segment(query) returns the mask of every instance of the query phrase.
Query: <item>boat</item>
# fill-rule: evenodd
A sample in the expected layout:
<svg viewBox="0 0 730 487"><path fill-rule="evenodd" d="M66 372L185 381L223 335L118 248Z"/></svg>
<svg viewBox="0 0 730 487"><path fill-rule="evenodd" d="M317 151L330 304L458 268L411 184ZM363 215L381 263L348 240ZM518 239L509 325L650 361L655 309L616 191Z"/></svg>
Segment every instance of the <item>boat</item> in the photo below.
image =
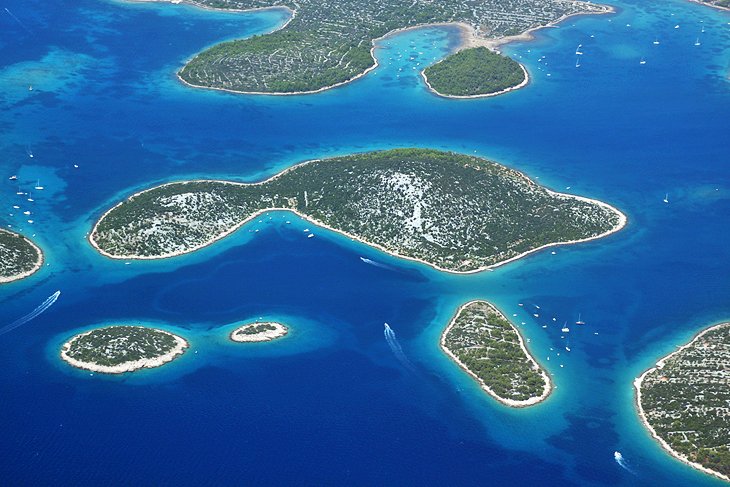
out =
<svg viewBox="0 0 730 487"><path fill-rule="evenodd" d="M576 322L577 325L583 325L586 323L581 319L581 315L579 312L579 316L577 321Z"/></svg>
<svg viewBox="0 0 730 487"><path fill-rule="evenodd" d="M700 46L701 44L699 40L699 38L697 38L694 44L694 46Z"/></svg>
<svg viewBox="0 0 730 487"><path fill-rule="evenodd" d="M14 181L18 179L17 175L11 175L8 179L12 181Z"/></svg>
<svg viewBox="0 0 730 487"><path fill-rule="evenodd" d="M43 190L44 188L44 187L40 185L40 181L38 180L36 185L35 188L37 190Z"/></svg>
<svg viewBox="0 0 730 487"><path fill-rule="evenodd" d="M580 58L577 58L576 61L575 67L577 68L580 67Z"/></svg>
<svg viewBox="0 0 730 487"><path fill-rule="evenodd" d="M567 321L566 321L561 329L561 332L566 333L570 332L570 330L568 326L567 325Z"/></svg>
<svg viewBox="0 0 730 487"><path fill-rule="evenodd" d="M312 233L311 233L306 237L309 238L313 238L315 235Z"/></svg>
<svg viewBox="0 0 730 487"><path fill-rule="evenodd" d="M32 197L32 193L28 193L29 197L28 196L27 201L32 202L35 200Z"/></svg>
<svg viewBox="0 0 730 487"><path fill-rule="evenodd" d="M642 57L640 61L640 65L644 65L646 64L646 60Z"/></svg>
<svg viewBox="0 0 730 487"><path fill-rule="evenodd" d="M663 202L668 204L669 203L668 194L669 193L665 194L665 196L663 200Z"/></svg>
<svg viewBox="0 0 730 487"><path fill-rule="evenodd" d="M657 40L659 39L655 39L655 41L653 41L654 46L655 45L659 45L661 43Z"/></svg>
<svg viewBox="0 0 730 487"><path fill-rule="evenodd" d="M570 352L571 350L569 346L566 346L565 349L567 352Z"/></svg>

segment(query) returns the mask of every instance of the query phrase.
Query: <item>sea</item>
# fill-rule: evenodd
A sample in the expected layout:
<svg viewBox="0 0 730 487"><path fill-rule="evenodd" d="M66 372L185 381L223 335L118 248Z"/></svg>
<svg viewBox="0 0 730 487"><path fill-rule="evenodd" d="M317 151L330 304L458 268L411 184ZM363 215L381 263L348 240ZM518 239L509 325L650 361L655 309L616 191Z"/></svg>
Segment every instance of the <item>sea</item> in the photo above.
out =
<svg viewBox="0 0 730 487"><path fill-rule="evenodd" d="M46 252L44 268L28 279L0 286L0 327L29 314L58 290L59 300L34 319L0 337L0 485L300 485L711 486L724 484L669 457L644 429L636 413L632 382L646 369L707 326L730 319L730 151L727 135L730 110L730 14L683 0L612 0L616 14L574 17L501 50L526 66L532 78L528 87L497 97L473 100L446 100L427 91L418 72L459 46L456 28L432 27L400 33L377 43L378 68L351 84L310 96L250 96L184 87L174 74L194 54L221 41L267 33L287 20L285 11L219 12L166 3L132 3L116 0L5 0L0 15L0 223L33 238ZM544 250L492 271L457 276L394 257L281 212L270 212L201 252L159 261L112 261L95 252L85 239L101 213L136 191L165 182L205 177L257 182L301 161L396 147L428 147L482 156L517 169L549 188L602 200L622 210L630 220L625 230L598 241ZM487 395L439 350L439 336L459 305L476 298L491 301L515 323L534 355L551 375L557 389L544 403L525 409L506 408ZM61 344L78 332L109 324L150 324L184 335L192 346L180 359L156 369L110 377L72 368L58 358ZM226 336L237 322L274 319L290 325L290 335L274 343L246 345L230 343ZM386 321L394 335L383 336Z"/></svg>

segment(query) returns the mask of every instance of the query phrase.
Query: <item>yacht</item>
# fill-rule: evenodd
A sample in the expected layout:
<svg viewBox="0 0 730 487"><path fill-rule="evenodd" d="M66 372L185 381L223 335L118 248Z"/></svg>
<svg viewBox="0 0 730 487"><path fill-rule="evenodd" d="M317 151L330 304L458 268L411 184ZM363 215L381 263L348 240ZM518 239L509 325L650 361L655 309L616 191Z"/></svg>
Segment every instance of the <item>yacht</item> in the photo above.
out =
<svg viewBox="0 0 730 487"><path fill-rule="evenodd" d="M646 60L642 57L640 61L641 66L642 65L645 65L646 64Z"/></svg>
<svg viewBox="0 0 730 487"><path fill-rule="evenodd" d="M697 38L694 44L694 46L700 46L701 44L699 40L699 38Z"/></svg>
<svg viewBox="0 0 730 487"><path fill-rule="evenodd" d="M11 175L8 179L12 181L14 181L18 179L17 175Z"/></svg>
<svg viewBox="0 0 730 487"><path fill-rule="evenodd" d="M665 194L665 196L663 200L663 202L668 204L669 203L668 194L669 193Z"/></svg>
<svg viewBox="0 0 730 487"><path fill-rule="evenodd" d="M44 187L40 185L40 181L38 180L37 179L37 183L35 187L36 190L43 190L44 188Z"/></svg>
<svg viewBox="0 0 730 487"><path fill-rule="evenodd" d="M577 325L583 325L586 323L581 319L581 315L579 312L579 316L577 321L576 322Z"/></svg>
<svg viewBox="0 0 730 487"><path fill-rule="evenodd" d="M566 321L561 329L561 332L566 333L570 332L570 330L568 326L567 325L567 321Z"/></svg>

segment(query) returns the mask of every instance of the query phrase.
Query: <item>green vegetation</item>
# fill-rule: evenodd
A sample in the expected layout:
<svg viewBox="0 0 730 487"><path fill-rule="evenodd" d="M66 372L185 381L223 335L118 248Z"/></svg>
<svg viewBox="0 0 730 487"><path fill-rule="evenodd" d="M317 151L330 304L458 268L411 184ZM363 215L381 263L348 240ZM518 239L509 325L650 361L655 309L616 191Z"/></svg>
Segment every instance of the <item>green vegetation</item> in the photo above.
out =
<svg viewBox="0 0 730 487"><path fill-rule="evenodd" d="M442 347L455 356L463 367L473 374L495 395L501 399L521 402L545 398L549 390L549 380L544 372L522 347L518 332L506 318L487 302L475 301L463 307L446 330L442 339Z"/></svg>
<svg viewBox="0 0 730 487"><path fill-rule="evenodd" d="M480 158L425 149L395 149L303 163L262 183L248 184L208 181L167 184L145 191L126 200L105 214L93 229L89 240L106 255L115 258L161 258L192 251L209 244L259 212L274 208L294 210L317 222L379 246L396 255L419 259L438 267L456 272L468 272L499 263L547 244L591 238L615 230L624 216L607 205L549 192L516 171Z"/></svg>
<svg viewBox="0 0 730 487"><path fill-rule="evenodd" d="M238 334L252 335L261 333L267 331L273 331L277 329L277 327L270 323L255 323L239 329L235 332Z"/></svg>
<svg viewBox="0 0 730 487"><path fill-rule="evenodd" d="M128 363L140 360L150 360L159 358L164 355L169 354L179 347L182 339L170 333L161 330L140 326L111 326L97 329L73 337L64 347L62 355L73 360L94 366L110 367L123 366Z"/></svg>
<svg viewBox="0 0 730 487"><path fill-rule="evenodd" d="M438 22L462 22L472 26L480 36L498 37L552 22L567 14L605 12L605 8L588 2L555 0L516 0L508 3L495 0L441 0L437 2L414 2L410 0L300 0L296 2L285 0L194 0L196 4L207 7L245 10L255 8L277 6L296 10L296 14L284 28L269 34L223 43L206 50L194 57L178 74L183 80L195 86L225 89L243 92L284 93L313 91L352 79L375 64L370 52L373 40L397 29Z"/></svg>
<svg viewBox="0 0 730 487"><path fill-rule="evenodd" d="M520 64L509 58L491 51L485 47L478 47L461 51L432 66L425 69L424 73L431 88L441 95L452 96L473 96L493 94L519 85L526 80L526 76Z"/></svg>
<svg viewBox="0 0 730 487"><path fill-rule="evenodd" d="M37 268L42 260L42 254L36 246L23 236L9 231L0 229L0 283L11 281L30 274Z"/></svg>
<svg viewBox="0 0 730 487"><path fill-rule="evenodd" d="M707 468L726 476L730 476L730 322L704 332L686 347L662 361L645 375L640 385L640 405L649 424L655 431L674 451Z"/></svg>

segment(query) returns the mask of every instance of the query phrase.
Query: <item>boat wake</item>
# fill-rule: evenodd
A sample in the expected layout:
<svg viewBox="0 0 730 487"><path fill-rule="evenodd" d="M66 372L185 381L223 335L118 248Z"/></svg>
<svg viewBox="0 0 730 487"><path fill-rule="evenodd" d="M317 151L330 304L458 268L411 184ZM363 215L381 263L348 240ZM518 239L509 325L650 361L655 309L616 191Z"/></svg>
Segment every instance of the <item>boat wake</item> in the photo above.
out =
<svg viewBox="0 0 730 487"><path fill-rule="evenodd" d="M360 256L360 260L365 263L376 267L388 270L396 270L391 267L387 265L367 258L361 257Z"/></svg>
<svg viewBox="0 0 730 487"><path fill-rule="evenodd" d="M614 453L614 458L617 464L624 469L630 473L634 475L636 475L636 474L632 468L631 468L626 460L620 452L616 451Z"/></svg>
<svg viewBox="0 0 730 487"><path fill-rule="evenodd" d="M387 342L391 350L400 363L408 369L414 372L415 367L406 356L396 338L395 332L393 331L387 323L384 323L384 335Z"/></svg>
<svg viewBox="0 0 730 487"><path fill-rule="evenodd" d="M34 319L51 307L57 300L61 293L60 291L57 291L50 296L39 306L30 313L7 325L1 328L0 329L0 336L1 336L25 324Z"/></svg>

